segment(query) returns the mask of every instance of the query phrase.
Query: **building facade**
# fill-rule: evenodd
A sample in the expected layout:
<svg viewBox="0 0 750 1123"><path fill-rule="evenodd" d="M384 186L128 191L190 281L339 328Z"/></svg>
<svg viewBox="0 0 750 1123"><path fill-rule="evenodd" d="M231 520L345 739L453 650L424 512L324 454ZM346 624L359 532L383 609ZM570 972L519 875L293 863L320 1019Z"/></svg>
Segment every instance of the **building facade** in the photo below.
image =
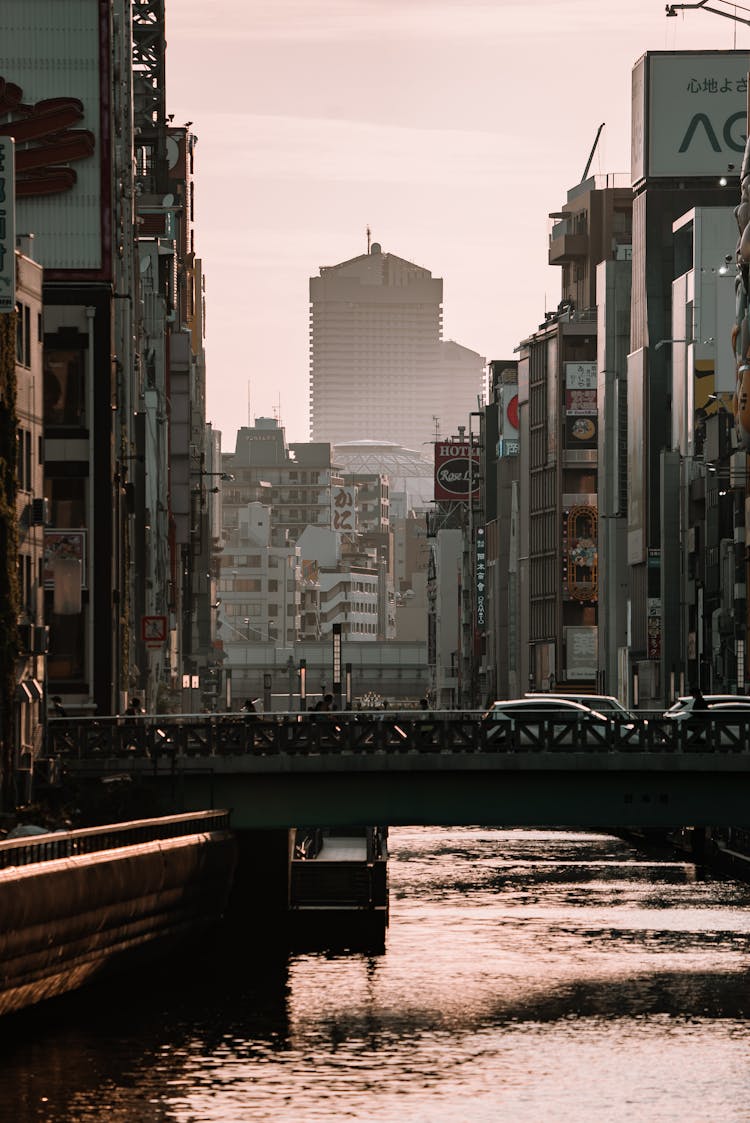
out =
<svg viewBox="0 0 750 1123"><path fill-rule="evenodd" d="M459 422L476 404L483 391L484 358L456 344L442 342L442 280L432 277L430 271L389 253L383 253L378 243L372 243L368 252L338 265L320 268L320 277L310 278L310 411L312 439L337 445L362 440L387 441L417 450L434 435L436 407L446 428Z"/></svg>

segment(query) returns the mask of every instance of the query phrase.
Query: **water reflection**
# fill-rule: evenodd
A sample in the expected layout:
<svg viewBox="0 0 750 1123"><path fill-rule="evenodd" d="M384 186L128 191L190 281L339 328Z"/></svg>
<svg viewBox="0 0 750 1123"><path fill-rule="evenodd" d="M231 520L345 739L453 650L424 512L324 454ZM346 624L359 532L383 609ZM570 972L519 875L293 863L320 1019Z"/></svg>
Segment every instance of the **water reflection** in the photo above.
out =
<svg viewBox="0 0 750 1123"><path fill-rule="evenodd" d="M22 1123L92 1123L105 1118L114 1123L242 1123L246 1120L309 1121L344 1119L386 1121L551 1120L691 1120L699 1102L702 1118L730 1121L746 1118L750 951L750 885L698 876L690 863L645 861L625 841L601 835L538 831L419 829L391 832L391 925L385 954L289 954L271 945L260 960L250 938L210 947L175 969L144 973L0 1025L0 1099L4 1117Z"/></svg>

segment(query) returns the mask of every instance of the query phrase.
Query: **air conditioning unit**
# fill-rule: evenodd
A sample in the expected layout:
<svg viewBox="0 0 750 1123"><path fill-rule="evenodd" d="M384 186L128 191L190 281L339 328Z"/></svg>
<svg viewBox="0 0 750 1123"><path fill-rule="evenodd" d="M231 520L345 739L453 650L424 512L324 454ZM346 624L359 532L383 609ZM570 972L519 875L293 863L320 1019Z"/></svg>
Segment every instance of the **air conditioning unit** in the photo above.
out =
<svg viewBox="0 0 750 1123"><path fill-rule="evenodd" d="M49 649L49 627L45 625L38 625L33 627L33 645L32 650L34 655L40 655L47 654Z"/></svg>
<svg viewBox="0 0 750 1123"><path fill-rule="evenodd" d="M18 624L17 633L18 631L18 650L19 654L31 654L33 649L33 625L26 623Z"/></svg>
<svg viewBox="0 0 750 1123"><path fill-rule="evenodd" d="M36 498L32 500L32 524L39 526L49 526L49 501L45 498Z"/></svg>

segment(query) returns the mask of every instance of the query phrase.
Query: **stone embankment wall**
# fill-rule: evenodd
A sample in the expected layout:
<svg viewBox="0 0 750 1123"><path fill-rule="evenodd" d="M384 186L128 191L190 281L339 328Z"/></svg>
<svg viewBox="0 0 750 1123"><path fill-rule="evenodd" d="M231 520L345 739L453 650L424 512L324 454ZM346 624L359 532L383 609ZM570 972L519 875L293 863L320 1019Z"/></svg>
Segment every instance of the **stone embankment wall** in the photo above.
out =
<svg viewBox="0 0 750 1123"><path fill-rule="evenodd" d="M139 954L154 953L195 934L214 923L222 913L230 891L236 860L236 843L230 831L221 831L146 843L24 866L0 870L0 1014L6 1014L81 986L101 972L122 966Z"/></svg>

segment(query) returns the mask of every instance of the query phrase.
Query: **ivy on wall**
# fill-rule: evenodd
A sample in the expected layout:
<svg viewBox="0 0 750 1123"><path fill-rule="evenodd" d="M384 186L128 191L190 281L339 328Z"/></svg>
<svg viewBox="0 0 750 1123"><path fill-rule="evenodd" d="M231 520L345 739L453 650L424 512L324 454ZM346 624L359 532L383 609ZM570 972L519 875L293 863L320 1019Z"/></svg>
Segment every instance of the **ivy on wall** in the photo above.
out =
<svg viewBox="0 0 750 1123"><path fill-rule="evenodd" d="M19 609L18 568L18 531L16 505L17 489L16 340L16 312L0 314L0 798L5 809L10 807L13 776L14 742L14 699L16 684L16 662L18 651L18 636L17 621Z"/></svg>

